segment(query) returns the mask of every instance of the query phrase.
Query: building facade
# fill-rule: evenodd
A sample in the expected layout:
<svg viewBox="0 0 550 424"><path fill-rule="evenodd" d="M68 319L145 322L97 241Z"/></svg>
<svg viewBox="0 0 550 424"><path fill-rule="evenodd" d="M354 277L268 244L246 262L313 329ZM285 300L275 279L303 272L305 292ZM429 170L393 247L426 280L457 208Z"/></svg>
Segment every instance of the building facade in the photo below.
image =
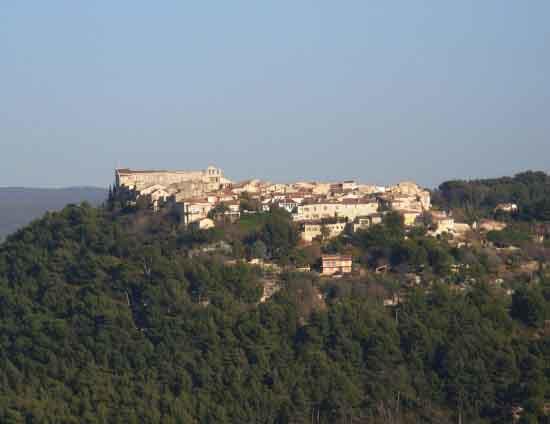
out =
<svg viewBox="0 0 550 424"><path fill-rule="evenodd" d="M323 236L323 231L326 231L326 238L334 238L343 233L346 227L346 222L323 223L319 222L308 222L301 225L301 230L300 235L302 239L307 242L311 242L314 238Z"/></svg>
<svg viewBox="0 0 550 424"><path fill-rule="evenodd" d="M326 275L343 274L351 273L352 269L352 257L348 255L322 255L322 275Z"/></svg>
<svg viewBox="0 0 550 424"><path fill-rule="evenodd" d="M372 201L349 199L347 199L341 202L327 202L311 203L298 206L296 214L292 217L297 221L306 221L324 219L328 218L341 217L353 220L357 217L373 214L378 211L378 202Z"/></svg>
<svg viewBox="0 0 550 424"><path fill-rule="evenodd" d="M207 169L198 171L175 171L153 170L142 170L120 169L115 170L116 185L141 190L154 185L160 185L167 187L174 184L178 184L190 182L200 182L206 184L205 190L214 191L219 189L231 182L224 178L222 170L211 165Z"/></svg>

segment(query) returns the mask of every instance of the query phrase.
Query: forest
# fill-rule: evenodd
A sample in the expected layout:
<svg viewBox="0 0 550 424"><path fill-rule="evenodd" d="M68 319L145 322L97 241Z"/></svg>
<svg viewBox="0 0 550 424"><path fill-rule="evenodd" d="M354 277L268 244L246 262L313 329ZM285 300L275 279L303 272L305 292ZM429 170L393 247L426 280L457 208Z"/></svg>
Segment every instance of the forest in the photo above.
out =
<svg viewBox="0 0 550 424"><path fill-rule="evenodd" d="M486 217L492 215L496 206L502 203L515 203L520 207L514 218L518 220L529 221L550 221L550 175L540 171L526 171L511 177L506 177L465 181L466 180L453 180L442 183L434 192L433 203L443 209L462 209L471 220L479 217Z"/></svg>
<svg viewBox="0 0 550 424"><path fill-rule="evenodd" d="M467 290L456 290L441 277L431 287L412 288L405 301L390 307L383 305L371 289L391 277L353 281L338 280L321 282L314 273L283 272L281 289L266 302L261 302L264 270L240 260L248 255L268 257L280 264L301 263L316 255L299 245L295 227L285 213L278 210L248 218L237 225L195 232L181 226L178 216L91 206L85 203L50 213L9 237L0 247L0 422L5 423L442 423L513 423L550 423L550 280L542 272L537 284L522 284L511 296L485 282L481 277L491 270L486 258L473 256L469 272L477 272L477 282ZM384 223L347 240L337 239L322 248L327 251L355 250L358 260L371 267L384 260L407 271L420 268L436 276L449 275L451 266L467 253L447 246L444 240L428 240L421 231L405 234L401 222L390 213ZM233 253L200 254L201 247L224 241ZM449 202L470 202L456 198L443 188L440 195ZM536 194L529 195L535 204L540 201ZM479 200L479 205L489 205L489 200Z"/></svg>

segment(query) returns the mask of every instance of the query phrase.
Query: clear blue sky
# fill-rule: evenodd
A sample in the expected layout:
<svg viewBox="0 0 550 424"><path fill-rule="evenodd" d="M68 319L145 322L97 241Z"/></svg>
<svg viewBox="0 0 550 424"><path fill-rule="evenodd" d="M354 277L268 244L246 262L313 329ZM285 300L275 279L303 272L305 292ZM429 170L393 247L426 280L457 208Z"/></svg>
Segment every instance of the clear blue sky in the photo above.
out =
<svg viewBox="0 0 550 424"><path fill-rule="evenodd" d="M106 185L112 181L114 167L200 169L212 163L223 168L228 176L238 180L253 176L272 180L356 178L367 182L386 183L412 178L430 187L446 179L506 175L526 169L550 170L550 2L546 0L514 1L491 0L429 1L235 1L213 2L96 0L92 1L56 0L41 1L1 0L0 7L0 186L18 185L35 186Z"/></svg>

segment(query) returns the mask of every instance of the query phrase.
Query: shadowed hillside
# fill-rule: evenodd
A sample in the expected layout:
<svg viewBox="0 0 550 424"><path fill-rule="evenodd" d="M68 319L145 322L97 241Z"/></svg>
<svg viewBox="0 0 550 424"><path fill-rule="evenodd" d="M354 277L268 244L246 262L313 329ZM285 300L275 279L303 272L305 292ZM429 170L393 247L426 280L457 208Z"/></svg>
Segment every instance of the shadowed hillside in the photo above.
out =
<svg viewBox="0 0 550 424"><path fill-rule="evenodd" d="M351 249L367 263L361 274L331 279L314 272L297 272L290 264L307 260L307 246L300 245L292 218L285 210L273 209L201 231L184 224L177 210L152 211L137 204L121 207L112 199L102 208L74 204L31 223L0 245L0 423L137 423L388 424L426 424L463 423L474 424L547 423L550 409L550 278L544 257L533 281L516 280L514 293L489 283L487 251L452 249L445 238L428 239L419 228L407 230L395 214L387 214L384 221L347 239L318 247L332 250ZM389 263L430 272L430 282L394 292L402 299L392 305L384 304L382 292L399 289L399 273L377 274L367 262L388 255ZM463 268L477 279L463 290L455 283L462 271L452 272L454 262L465 263ZM269 268L247 261L249 254L273 262ZM266 284L278 280L279 290L264 298Z"/></svg>

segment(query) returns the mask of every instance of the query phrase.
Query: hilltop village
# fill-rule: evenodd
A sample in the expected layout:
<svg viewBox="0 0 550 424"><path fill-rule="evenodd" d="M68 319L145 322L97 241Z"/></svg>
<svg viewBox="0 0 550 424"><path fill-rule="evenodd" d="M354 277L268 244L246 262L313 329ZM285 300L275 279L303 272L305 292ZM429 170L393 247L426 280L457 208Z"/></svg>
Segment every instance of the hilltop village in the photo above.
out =
<svg viewBox="0 0 550 424"><path fill-rule="evenodd" d="M362 267L360 254L348 249L331 248L331 239L337 244L346 240L361 244L359 240L368 228L380 227L386 217L398 216L406 233L418 231L425 237L444 242L444 252L430 252L425 241L418 247L436 263L440 255L443 262L456 262L447 271L459 272L459 268L467 266L447 258L450 248L458 249L477 244L481 248L494 247L489 256L501 262L507 260L497 258L496 254L502 256L515 246L499 249L486 237L502 231L507 227L506 221L483 217L474 221L455 220L452 208L432 207L431 192L408 180L391 186L365 184L351 180L336 182L316 182L274 183L253 179L236 183L225 177L221 169L210 166L203 171L152 171L121 169L115 171L116 182L111 195L125 200L125 204L160 213L173 210L179 217L184 228L199 231L207 231L233 223L243 223L274 210L285 211L297 232L299 246L322 246L317 257L296 266L298 270L309 271L313 264L322 276L341 276L365 269L382 273L392 269L399 269L399 249L409 249L408 245L397 248L393 245L386 248L394 253L372 252L373 248L366 248L369 253L368 266ZM246 258L253 263L265 265L274 255L259 254L250 249ZM500 203L494 209L493 213L509 215L517 213L517 205L513 203ZM409 280L420 281L419 270L425 269L422 264L415 268L407 265ZM537 267L530 260L522 264L531 270ZM202 249L216 251L216 247ZM501 280L496 272L495 281ZM410 262L410 258L402 260Z"/></svg>
<svg viewBox="0 0 550 424"><path fill-rule="evenodd" d="M272 183L255 179L235 183L224 177L221 169L211 166L202 171L143 171L124 169L116 169L116 189L125 192L134 203L140 202L155 211L168 207L174 207L181 211L185 224L201 229L213 228L218 220L236 220L243 214L266 212L274 208L281 208L290 213L293 220L299 225L302 241L309 242L320 236L325 239L335 237L346 231L354 231L367 228L371 225L381 223L383 215L389 211L396 211L402 216L406 226L411 226L423 219L425 214L431 214L431 220L435 225L433 235L455 231L454 221L443 212L431 213L430 192L409 181L386 187L359 183L352 180L330 183L318 182Z"/></svg>

